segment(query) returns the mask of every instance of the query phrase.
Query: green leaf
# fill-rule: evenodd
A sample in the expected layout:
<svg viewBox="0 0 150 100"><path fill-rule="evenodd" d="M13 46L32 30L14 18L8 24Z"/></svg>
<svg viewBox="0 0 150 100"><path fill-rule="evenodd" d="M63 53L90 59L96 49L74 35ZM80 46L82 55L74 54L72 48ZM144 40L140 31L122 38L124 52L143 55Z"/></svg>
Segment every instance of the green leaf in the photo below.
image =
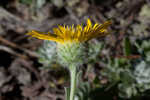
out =
<svg viewBox="0 0 150 100"><path fill-rule="evenodd" d="M131 43L128 37L127 36L124 40L124 53L127 57L128 56L130 55L132 50L131 49Z"/></svg>
<svg viewBox="0 0 150 100"><path fill-rule="evenodd" d="M20 0L20 2L24 4L31 5L33 0Z"/></svg>
<svg viewBox="0 0 150 100"><path fill-rule="evenodd" d="M69 87L65 87L65 100L69 100L70 98L70 88Z"/></svg>
<svg viewBox="0 0 150 100"><path fill-rule="evenodd" d="M82 71L81 71L77 72L76 80L77 78L76 83L77 85L81 85L80 84L82 80L82 73L83 75Z"/></svg>
<svg viewBox="0 0 150 100"><path fill-rule="evenodd" d="M56 43L45 40L42 46L40 47L39 48L37 52L39 56L39 57L38 61L42 64L44 65L42 66L49 67L54 63L57 62L56 51Z"/></svg>
<svg viewBox="0 0 150 100"><path fill-rule="evenodd" d="M91 90L91 88L88 82L81 82L79 87L76 89L76 93L75 100L89 100L89 94Z"/></svg>

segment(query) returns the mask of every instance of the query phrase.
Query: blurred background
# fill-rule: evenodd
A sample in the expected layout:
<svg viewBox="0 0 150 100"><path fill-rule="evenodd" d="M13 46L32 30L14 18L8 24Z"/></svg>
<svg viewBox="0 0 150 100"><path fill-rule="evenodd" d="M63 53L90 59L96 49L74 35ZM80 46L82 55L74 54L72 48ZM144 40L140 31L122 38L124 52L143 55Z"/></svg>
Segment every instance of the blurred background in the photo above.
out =
<svg viewBox="0 0 150 100"><path fill-rule="evenodd" d="M64 100L64 87L69 87L69 74L68 70L56 61L56 57L54 56L56 48L55 43L49 43L51 42L35 39L30 39L25 34L31 30L37 30L43 32L52 32L52 28L57 27L58 24L63 25L81 24L85 25L87 17L91 19L93 23L102 23L110 19L112 20L112 24L109 29L110 34L104 38L92 40L86 48L90 51L88 60L81 68L83 72L82 80L84 84L80 84L78 89L77 100L132 100L150 100L150 35L150 0L0 0L0 100ZM94 46L90 45L94 43Z"/></svg>

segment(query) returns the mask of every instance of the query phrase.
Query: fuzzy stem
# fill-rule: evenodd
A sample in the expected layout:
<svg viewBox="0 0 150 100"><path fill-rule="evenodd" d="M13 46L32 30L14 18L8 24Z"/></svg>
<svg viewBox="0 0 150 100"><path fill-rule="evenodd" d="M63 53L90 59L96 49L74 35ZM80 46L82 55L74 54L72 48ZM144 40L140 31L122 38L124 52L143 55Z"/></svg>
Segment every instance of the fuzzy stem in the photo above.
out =
<svg viewBox="0 0 150 100"><path fill-rule="evenodd" d="M70 94L70 100L74 100L75 93L76 83L76 78L77 74L76 76L77 70L76 66L72 65L71 64L70 69L71 81Z"/></svg>

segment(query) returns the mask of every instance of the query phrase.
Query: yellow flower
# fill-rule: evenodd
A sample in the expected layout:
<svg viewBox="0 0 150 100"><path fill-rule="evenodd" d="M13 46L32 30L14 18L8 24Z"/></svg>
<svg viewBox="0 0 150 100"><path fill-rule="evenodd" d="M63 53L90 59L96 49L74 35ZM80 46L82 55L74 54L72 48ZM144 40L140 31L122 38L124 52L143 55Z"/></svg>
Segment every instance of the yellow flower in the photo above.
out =
<svg viewBox="0 0 150 100"><path fill-rule="evenodd" d="M90 20L90 19L87 19L87 24L84 28L82 25L77 25L75 28L74 25L70 26L71 27L67 26L63 26L59 25L58 28L53 28L53 32L54 32L53 34L49 32L47 33L49 34L43 34L43 32L41 32L33 30L30 32L26 34L28 35L32 35L30 36L35 37L39 39L48 40L54 41L58 43L64 44L65 43L78 43L87 41L93 38L104 36L109 33L108 32L107 29L108 27L111 23L111 21L107 21L103 23L105 24L99 24L97 23L94 25L93 26Z"/></svg>

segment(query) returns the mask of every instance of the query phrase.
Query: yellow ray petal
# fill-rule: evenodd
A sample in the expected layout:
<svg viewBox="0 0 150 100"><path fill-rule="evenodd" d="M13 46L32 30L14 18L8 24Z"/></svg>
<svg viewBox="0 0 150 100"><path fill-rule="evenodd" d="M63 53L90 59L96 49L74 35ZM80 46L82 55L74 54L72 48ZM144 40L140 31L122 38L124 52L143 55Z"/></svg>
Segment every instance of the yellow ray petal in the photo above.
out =
<svg viewBox="0 0 150 100"><path fill-rule="evenodd" d="M96 29L102 31L103 33L103 30L107 29L109 25L110 26L112 23L112 21L110 20L107 21L103 23L105 24L102 24Z"/></svg>
<svg viewBox="0 0 150 100"><path fill-rule="evenodd" d="M73 25L69 27L70 26L65 26L65 25L63 26L59 25L58 28L53 28L53 30L54 34L52 34L48 32L48 34L43 34L42 32L34 31L34 30L26 34L33 36L31 37L35 37L39 39L48 40L56 41L57 42L63 44L66 42L68 43L69 42L75 42L79 43L80 42L84 42L93 38L95 38L101 36L106 36L104 35L108 34L108 29L107 31L108 26L112 23L110 20L107 21L103 24L99 24L97 23L93 26L90 19L87 19L87 25L84 27L81 26L83 25L78 25L75 27L73 26L75 25Z"/></svg>
<svg viewBox="0 0 150 100"><path fill-rule="evenodd" d="M92 23L90 19L87 19L87 25L90 27L92 27Z"/></svg>
<svg viewBox="0 0 150 100"><path fill-rule="evenodd" d="M48 40L57 41L57 40L56 36L52 35L48 34L50 35L46 34L43 34L43 32L39 32L39 31L32 30L31 32L27 33L27 35L31 35L31 36L39 39Z"/></svg>

